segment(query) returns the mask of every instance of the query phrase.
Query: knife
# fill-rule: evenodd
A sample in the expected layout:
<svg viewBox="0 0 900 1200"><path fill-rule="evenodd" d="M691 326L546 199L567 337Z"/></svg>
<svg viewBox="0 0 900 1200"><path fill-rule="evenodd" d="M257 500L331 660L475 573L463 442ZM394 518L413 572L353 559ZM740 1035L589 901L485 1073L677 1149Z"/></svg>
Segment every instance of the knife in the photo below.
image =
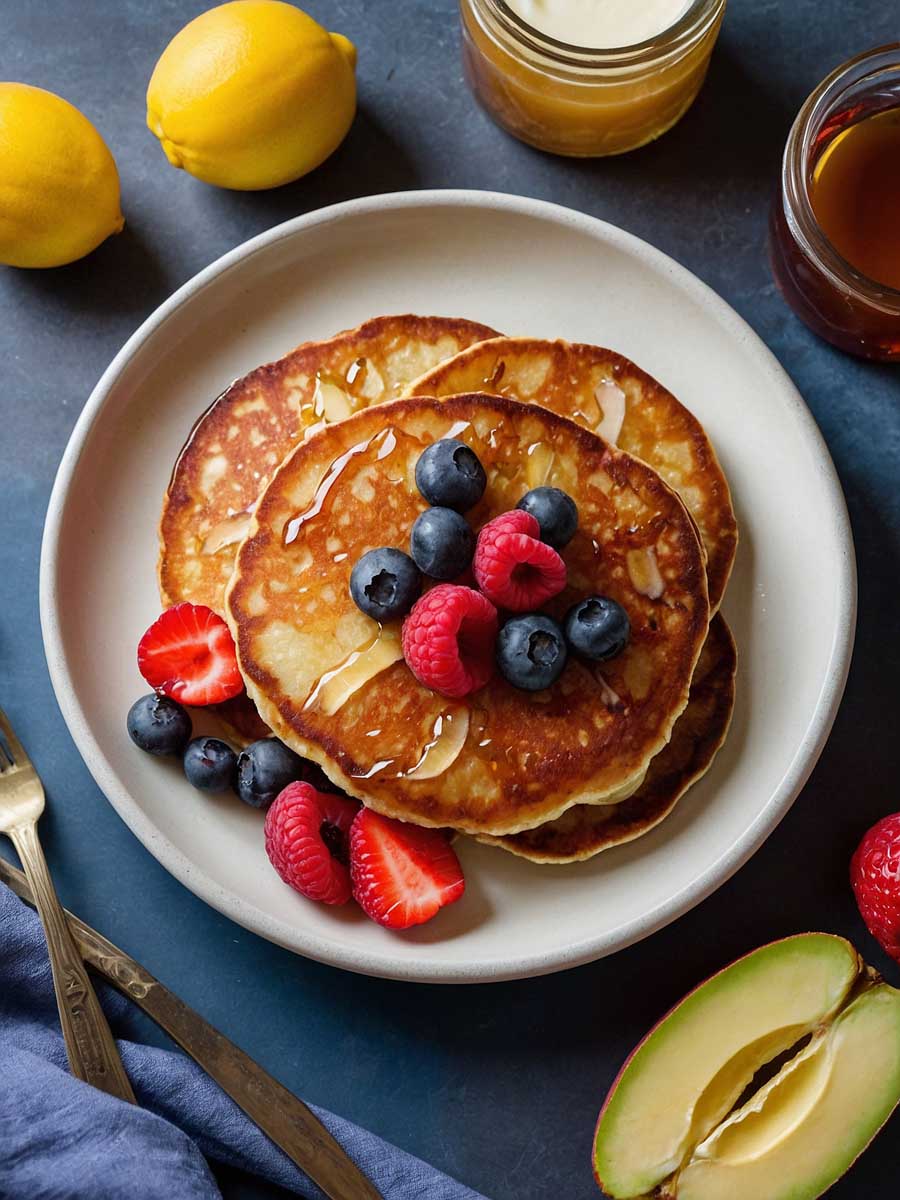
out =
<svg viewBox="0 0 900 1200"><path fill-rule="evenodd" d="M67 910L68 923L84 961L145 1011L185 1052L191 1056L263 1131L323 1190L330 1200L384 1200L379 1190L369 1181L312 1111L235 1045L177 997L134 960ZM24 874L0 856L0 878L27 903L34 904L30 888Z"/></svg>

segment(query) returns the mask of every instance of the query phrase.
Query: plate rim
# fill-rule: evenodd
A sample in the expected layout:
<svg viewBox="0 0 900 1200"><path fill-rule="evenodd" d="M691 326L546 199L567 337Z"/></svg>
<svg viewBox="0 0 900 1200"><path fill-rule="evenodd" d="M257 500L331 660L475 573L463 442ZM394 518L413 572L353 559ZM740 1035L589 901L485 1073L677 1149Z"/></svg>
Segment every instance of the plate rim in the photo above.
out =
<svg viewBox="0 0 900 1200"><path fill-rule="evenodd" d="M601 219L546 200L477 189L430 189L384 193L338 203L289 219L234 247L189 279L150 314L117 352L93 389L74 426L56 474L46 515L40 555L39 606L44 648L54 693L71 737L100 790L137 839L171 875L206 903L247 929L294 952L348 971L385 978L436 983L481 983L533 977L579 966L624 949L678 919L717 890L754 854L782 820L809 777L827 741L845 689L855 638L857 599L857 570L851 527L845 499L830 452L809 408L779 360L746 321L706 283L664 252L631 233ZM349 218L411 208L435 209L443 207L477 208L553 221L608 243L666 274L722 326L775 382L790 405L822 477L828 500L829 520L839 552L835 624L824 682L807 728L778 787L741 838L691 882L651 910L603 934L571 943L557 951L457 962L433 958L423 963L333 945L327 938L293 929L215 882L159 830L120 781L94 737L66 661L58 609L59 548L68 495L84 447L119 377L147 342L178 310L234 267L280 241Z"/></svg>

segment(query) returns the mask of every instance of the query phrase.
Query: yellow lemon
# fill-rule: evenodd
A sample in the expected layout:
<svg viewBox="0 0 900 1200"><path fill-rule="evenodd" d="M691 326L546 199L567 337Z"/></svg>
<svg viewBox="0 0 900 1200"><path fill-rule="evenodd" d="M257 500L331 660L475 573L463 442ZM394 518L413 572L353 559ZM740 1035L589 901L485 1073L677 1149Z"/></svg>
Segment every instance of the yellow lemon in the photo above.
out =
<svg viewBox="0 0 900 1200"><path fill-rule="evenodd" d="M83 257L124 226L120 205L119 177L112 155L97 130L79 110L52 92L21 83L0 82L0 263L16 267L39 268L59 266Z"/></svg>
<svg viewBox="0 0 900 1200"><path fill-rule="evenodd" d="M206 182L231 189L250 190L276 187L305 175L328 157L342 141L353 120L356 105L355 48L344 36L329 33L303 11L280 0L233 0L202 14L182 29L165 49L152 74L147 93L147 124L161 142L169 162Z"/></svg>

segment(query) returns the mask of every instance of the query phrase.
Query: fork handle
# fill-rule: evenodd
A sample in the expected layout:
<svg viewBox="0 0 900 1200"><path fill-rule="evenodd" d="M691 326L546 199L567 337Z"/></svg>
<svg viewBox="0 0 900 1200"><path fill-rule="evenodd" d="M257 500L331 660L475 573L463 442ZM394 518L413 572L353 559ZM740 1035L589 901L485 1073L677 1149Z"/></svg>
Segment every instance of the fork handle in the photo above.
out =
<svg viewBox="0 0 900 1200"><path fill-rule="evenodd" d="M72 937L62 908L57 897L38 838L36 824L32 820L9 831L28 879L46 936L59 1015L72 1074L103 1091L135 1104L135 1098L106 1018Z"/></svg>

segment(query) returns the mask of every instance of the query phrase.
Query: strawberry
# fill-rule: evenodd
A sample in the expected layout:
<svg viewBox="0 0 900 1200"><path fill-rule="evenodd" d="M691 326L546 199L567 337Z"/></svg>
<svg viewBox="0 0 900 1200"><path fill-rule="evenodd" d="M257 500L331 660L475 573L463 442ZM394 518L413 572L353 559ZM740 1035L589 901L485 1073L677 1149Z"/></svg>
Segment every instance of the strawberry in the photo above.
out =
<svg viewBox="0 0 900 1200"><path fill-rule="evenodd" d="M893 959L900 963L900 812L884 818L873 826L864 836L851 861L851 882L860 912L870 932Z"/></svg>
<svg viewBox="0 0 900 1200"><path fill-rule="evenodd" d="M465 882L457 856L441 830L423 828L383 816L364 807L357 815L350 830L350 871L354 896L367 915L381 925L394 929L405 929L430 920L443 906L453 903L463 895Z"/></svg>
<svg viewBox="0 0 900 1200"><path fill-rule="evenodd" d="M188 706L207 706L232 699L243 691L244 685L238 666L233 638L224 620L207 607L184 602L166 610L145 633L138 646L138 667L143 677L154 690Z"/></svg>

